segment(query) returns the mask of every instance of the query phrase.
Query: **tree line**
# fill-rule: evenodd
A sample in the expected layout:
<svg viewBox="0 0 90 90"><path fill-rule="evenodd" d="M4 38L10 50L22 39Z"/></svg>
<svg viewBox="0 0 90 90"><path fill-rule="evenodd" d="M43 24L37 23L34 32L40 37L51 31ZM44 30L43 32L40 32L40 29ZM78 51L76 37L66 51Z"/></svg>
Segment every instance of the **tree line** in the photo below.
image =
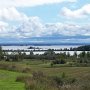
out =
<svg viewBox="0 0 90 90"><path fill-rule="evenodd" d="M88 50L87 52L83 51L78 54L77 55L77 51L74 51L74 54L72 55L68 52L67 54L66 52L60 53L55 53L54 50L50 49L48 49L48 50L43 53L45 54L34 54L33 51L30 51L29 54L24 53L26 52L21 52L19 49L18 52L11 52L10 54L6 52L3 52L2 47L0 47L0 60L11 61L20 61L33 59L40 60L52 60L54 64L61 64L59 63L63 64L68 62L83 63L90 63L90 53Z"/></svg>

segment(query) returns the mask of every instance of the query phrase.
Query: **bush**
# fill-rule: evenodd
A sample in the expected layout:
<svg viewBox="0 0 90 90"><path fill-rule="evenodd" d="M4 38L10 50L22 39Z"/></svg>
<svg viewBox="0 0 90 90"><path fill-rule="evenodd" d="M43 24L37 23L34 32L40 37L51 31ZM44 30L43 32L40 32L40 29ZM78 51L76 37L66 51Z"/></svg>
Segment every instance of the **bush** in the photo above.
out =
<svg viewBox="0 0 90 90"><path fill-rule="evenodd" d="M25 68L21 71L24 73L28 73L32 70L29 68Z"/></svg>
<svg viewBox="0 0 90 90"><path fill-rule="evenodd" d="M61 77L55 76L50 77L52 78L52 81L53 79L57 86L61 85L60 86L64 85L63 84L63 79Z"/></svg>
<svg viewBox="0 0 90 90"><path fill-rule="evenodd" d="M39 78L39 80L44 77L45 77L44 73L40 71L36 72L33 72L33 79L34 79L38 80Z"/></svg>
<svg viewBox="0 0 90 90"><path fill-rule="evenodd" d="M60 60L61 64L65 64L67 62L63 59Z"/></svg>
<svg viewBox="0 0 90 90"><path fill-rule="evenodd" d="M18 76L16 79L17 82L24 82L25 84L25 89L28 90L66 90L67 87L68 86L70 86L67 90L73 90L71 87L71 83L72 84L76 82L76 79L72 78L67 78L65 72L64 74L63 72L61 77L57 76L48 76L44 75L44 73L40 71L36 72L33 72L33 76L32 77L28 76ZM64 89L61 89L62 88Z"/></svg>
<svg viewBox="0 0 90 90"><path fill-rule="evenodd" d="M52 66L50 67L53 67L54 63L52 61L50 65Z"/></svg>
<svg viewBox="0 0 90 90"><path fill-rule="evenodd" d="M63 78L67 77L66 76L65 72L63 72L61 77Z"/></svg>
<svg viewBox="0 0 90 90"><path fill-rule="evenodd" d="M26 82L26 81L31 79L31 77L29 76L19 76L16 78L16 82Z"/></svg>
<svg viewBox="0 0 90 90"><path fill-rule="evenodd" d="M65 64L67 62L63 59L59 60L55 60L51 62L54 64Z"/></svg>
<svg viewBox="0 0 90 90"><path fill-rule="evenodd" d="M24 82L25 84L25 89L28 90L58 90L54 82L51 78L46 76L47 75L42 74L44 73L40 71L36 72L33 72L33 76L32 77L26 76L18 76L16 79L17 82Z"/></svg>
<svg viewBox="0 0 90 90"><path fill-rule="evenodd" d="M36 86L36 84L35 80L31 79L33 80L27 80L25 83L25 90L35 90Z"/></svg>

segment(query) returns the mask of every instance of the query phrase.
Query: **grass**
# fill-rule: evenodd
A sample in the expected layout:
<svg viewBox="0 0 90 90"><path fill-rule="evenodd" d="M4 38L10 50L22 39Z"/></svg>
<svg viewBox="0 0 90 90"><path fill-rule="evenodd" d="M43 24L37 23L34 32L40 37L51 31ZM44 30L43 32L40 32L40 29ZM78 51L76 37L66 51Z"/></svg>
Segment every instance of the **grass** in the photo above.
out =
<svg viewBox="0 0 90 90"><path fill-rule="evenodd" d="M83 82L83 85L85 85L84 81L85 81L84 79L88 77L89 78L90 78L90 67L68 67L67 65L67 67L63 65L64 66L60 65L56 65L53 67L50 66L50 61L33 60L29 60L27 61L25 60L21 62L8 62L0 61L0 65L9 65L6 67L11 66L15 65L13 66L15 66L14 70L10 68L11 69L0 70L0 90L25 90L25 86L24 83L20 82L16 82L16 79L18 76L29 75L31 76L33 73L34 72L38 72L38 71L42 72L47 76L56 76L60 77L64 72L66 76L66 77L71 78L77 78L75 79L79 80L79 84L81 82ZM90 82L88 78L88 80L86 79L86 83L88 81L89 84ZM33 83L31 83L36 85L35 83L37 82L33 81ZM90 88L88 89L85 90L90 90ZM23 69L24 71L22 74ZM74 89L77 90L79 89ZM87 88L86 86L85 88ZM72 90L71 88L70 90ZM81 88L80 90L82 90ZM87 86L87 83L86 84Z"/></svg>
<svg viewBox="0 0 90 90"><path fill-rule="evenodd" d="M15 72L3 70L0 70L0 90L25 90L24 85L24 83L18 82L16 82L16 77L20 75L22 75L22 73Z"/></svg>
<svg viewBox="0 0 90 90"><path fill-rule="evenodd" d="M34 60L35 61L31 60L27 60L29 61L17 62L4 62L0 61L0 64L9 65L10 67L10 65L14 66L12 65L16 66L16 71L18 71L22 72L24 70L29 68L30 69L28 73L30 74L34 72L35 71L36 72L37 71L41 71L47 75L54 76L54 75L59 76L64 72L68 75L66 76L72 77L70 76L75 77L77 78L78 76L78 78L83 76L81 75L84 75L88 73L90 73L90 67L67 67L60 65L56 65L53 67L50 66L50 62L46 61L47 62L40 61L42 60L36 60L38 61ZM20 70L17 70L18 69Z"/></svg>

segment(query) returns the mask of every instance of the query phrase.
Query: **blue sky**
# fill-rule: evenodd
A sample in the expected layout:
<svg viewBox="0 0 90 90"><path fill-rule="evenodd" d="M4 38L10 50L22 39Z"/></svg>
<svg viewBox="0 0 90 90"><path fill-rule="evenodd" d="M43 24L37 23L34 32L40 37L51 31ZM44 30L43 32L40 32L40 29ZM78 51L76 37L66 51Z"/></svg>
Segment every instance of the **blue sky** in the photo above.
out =
<svg viewBox="0 0 90 90"><path fill-rule="evenodd" d="M86 43L90 42L90 0L4 0L0 0L0 42L2 43L7 41L7 43L10 42L14 42L13 39L17 40L15 41L18 42L49 42L53 43L58 42L74 43ZM68 37L69 38L64 38L64 37ZM8 38L8 42L7 40L6 38ZM38 36L39 38L39 39L37 38ZM46 38L49 37L51 38ZM53 40L54 37L54 42Z"/></svg>
<svg viewBox="0 0 90 90"><path fill-rule="evenodd" d="M22 8L21 6L21 8L17 8L18 10L25 13L29 16L37 16L41 18L45 23L50 23L48 22L52 23L61 22L65 22L66 20L69 21L61 15L60 16L60 12L61 12L63 7L66 7L72 10L77 10L81 8L85 5L89 4L90 2L90 0L77 0L77 1L73 3L71 2L65 2L53 4L43 5L32 7L26 7ZM86 21L82 23L89 23L89 21L85 20L87 18L84 18L80 20L77 19L75 20L76 19L72 20L71 21L79 23L80 22L81 24L83 19L84 20ZM88 19L90 20L89 17Z"/></svg>
<svg viewBox="0 0 90 90"><path fill-rule="evenodd" d="M90 3L90 0L79 0L74 3L69 2L65 2L54 4L44 5L32 7L18 8L17 7L18 10L23 12L27 14L29 16L37 16L41 18L44 22L48 23L48 22L52 23L61 22L65 22L66 20L67 19L61 16L63 15L60 15L60 11L61 11L63 7L66 7L72 10L76 10L79 9L85 5ZM81 22L82 23L82 21L81 20L83 19L80 20L76 19L78 20L71 20L71 21L79 23L77 22ZM87 23L87 21L83 22L83 23ZM85 20L84 18L83 20Z"/></svg>

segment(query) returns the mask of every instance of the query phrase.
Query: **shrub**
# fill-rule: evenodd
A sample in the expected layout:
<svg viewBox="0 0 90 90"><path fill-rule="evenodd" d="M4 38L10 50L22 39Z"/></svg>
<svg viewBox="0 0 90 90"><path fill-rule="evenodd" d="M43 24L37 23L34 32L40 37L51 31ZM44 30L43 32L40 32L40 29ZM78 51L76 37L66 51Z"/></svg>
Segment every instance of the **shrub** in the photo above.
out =
<svg viewBox="0 0 90 90"><path fill-rule="evenodd" d="M35 90L36 86L36 84L35 80L27 80L25 83L25 89L28 90Z"/></svg>
<svg viewBox="0 0 90 90"><path fill-rule="evenodd" d="M16 78L16 82L26 82L26 81L31 79L31 77L29 76L19 76Z"/></svg>
<svg viewBox="0 0 90 90"><path fill-rule="evenodd" d="M50 67L53 67L54 63L52 61L50 65L52 66Z"/></svg>
<svg viewBox="0 0 90 90"><path fill-rule="evenodd" d="M55 60L51 62L54 64L65 64L67 62L63 59L59 60Z"/></svg>
<svg viewBox="0 0 90 90"><path fill-rule="evenodd" d="M33 79L34 79L38 80L39 78L39 80L44 77L45 77L44 73L40 71L36 72L33 72Z"/></svg>
<svg viewBox="0 0 90 90"><path fill-rule="evenodd" d="M63 59L61 59L60 64L65 64L67 62Z"/></svg>
<svg viewBox="0 0 90 90"><path fill-rule="evenodd" d="M25 68L21 71L24 73L27 73L31 71L31 69L29 68Z"/></svg>
<svg viewBox="0 0 90 90"><path fill-rule="evenodd" d="M63 78L67 77L66 76L65 72L63 72L61 77Z"/></svg>
<svg viewBox="0 0 90 90"><path fill-rule="evenodd" d="M52 78L52 81L53 79L57 86L61 85L60 86L64 85L63 84L63 79L61 77L55 76L50 77Z"/></svg>
<svg viewBox="0 0 90 90"><path fill-rule="evenodd" d="M32 77L28 76L18 76L16 79L17 82L24 82L25 84L25 89L28 90L78 90L80 89L75 89L76 87L76 83L75 85L73 84L77 81L76 80L75 78L67 78L65 73L63 72L61 76L62 77L56 76L48 76L44 75L44 73L40 71L36 72L33 72L33 76ZM88 88L89 87L85 87L86 85L84 87L84 88ZM82 89L84 90L86 89Z"/></svg>

